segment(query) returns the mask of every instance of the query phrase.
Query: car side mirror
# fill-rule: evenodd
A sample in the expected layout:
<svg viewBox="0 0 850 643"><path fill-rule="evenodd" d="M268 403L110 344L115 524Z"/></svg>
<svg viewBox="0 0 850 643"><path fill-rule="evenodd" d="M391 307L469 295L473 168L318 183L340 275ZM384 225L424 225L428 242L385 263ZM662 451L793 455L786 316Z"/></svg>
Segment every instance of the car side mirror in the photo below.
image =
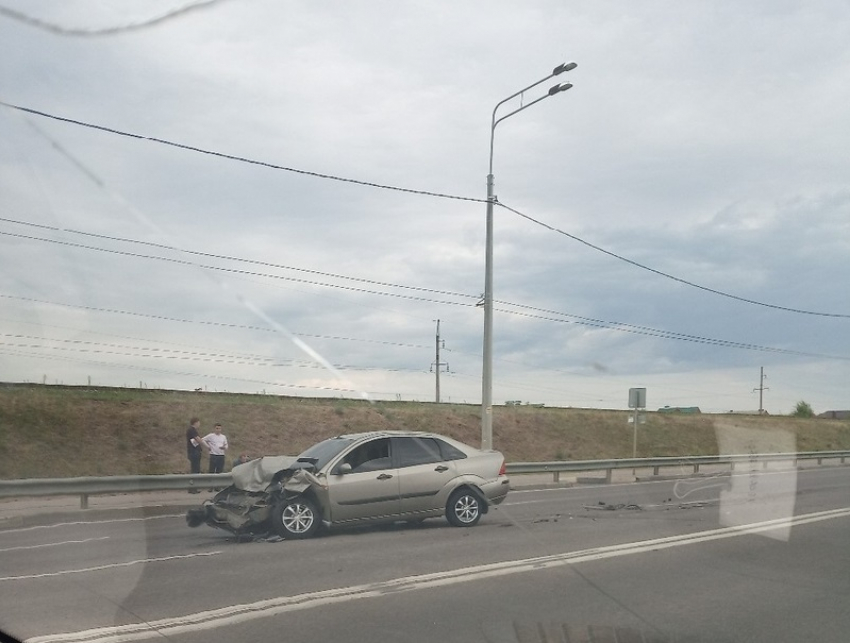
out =
<svg viewBox="0 0 850 643"><path fill-rule="evenodd" d="M335 472L338 475L343 475L351 473L353 469L350 463L345 462L338 466Z"/></svg>

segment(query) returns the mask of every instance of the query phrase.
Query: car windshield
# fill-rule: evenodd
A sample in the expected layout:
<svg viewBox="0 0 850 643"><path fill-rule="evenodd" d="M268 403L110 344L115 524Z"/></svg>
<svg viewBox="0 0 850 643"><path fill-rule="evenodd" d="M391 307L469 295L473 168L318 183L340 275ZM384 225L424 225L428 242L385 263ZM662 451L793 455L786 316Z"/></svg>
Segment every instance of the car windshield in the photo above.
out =
<svg viewBox="0 0 850 643"><path fill-rule="evenodd" d="M301 460L306 459L315 460L315 465L316 470L320 470L337 455L355 441L351 438L339 437L335 437L321 442L312 446L300 454L297 459Z"/></svg>
<svg viewBox="0 0 850 643"><path fill-rule="evenodd" d="M243 642L497 643L581 642L848 643L850 637L850 0L0 0L0 629L34 643Z"/></svg>

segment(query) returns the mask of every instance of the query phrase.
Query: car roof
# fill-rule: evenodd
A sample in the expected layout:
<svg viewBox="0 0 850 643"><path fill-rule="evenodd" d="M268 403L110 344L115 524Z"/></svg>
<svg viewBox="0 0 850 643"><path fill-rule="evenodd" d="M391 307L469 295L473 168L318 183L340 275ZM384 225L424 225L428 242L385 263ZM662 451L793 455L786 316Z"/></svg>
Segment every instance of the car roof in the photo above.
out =
<svg viewBox="0 0 850 643"><path fill-rule="evenodd" d="M419 431L409 430L378 430L372 431L339 435L333 437L354 440L366 439L378 437L433 437L446 439L448 437L432 432Z"/></svg>
<svg viewBox="0 0 850 643"><path fill-rule="evenodd" d="M345 434L334 436L328 440L344 439L355 443L378 438L387 437L415 437L434 438L439 439L459 449L468 455L471 455L482 450L467 443L445 435L433 432L410 430L377 430L373 431Z"/></svg>

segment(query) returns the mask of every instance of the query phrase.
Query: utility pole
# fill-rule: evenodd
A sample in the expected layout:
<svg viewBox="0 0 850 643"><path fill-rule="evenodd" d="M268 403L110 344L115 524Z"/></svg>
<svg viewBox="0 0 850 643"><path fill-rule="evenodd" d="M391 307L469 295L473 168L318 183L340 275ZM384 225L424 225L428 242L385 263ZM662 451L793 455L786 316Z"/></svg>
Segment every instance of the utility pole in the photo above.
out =
<svg viewBox="0 0 850 643"><path fill-rule="evenodd" d="M436 394L435 399L436 403L440 403L440 377L441 367L445 366L448 373L448 363L442 363L440 360L440 353L441 347L444 347L444 343L440 337L440 322L439 318L436 322L436 357L435 361L432 365L432 369L435 373L436 379Z"/></svg>
<svg viewBox="0 0 850 643"><path fill-rule="evenodd" d="M762 415L764 414L763 401L763 394L765 390L769 390L769 388L764 387L764 380L766 379L766 375L764 373L764 367L760 367L760 383L759 387L753 389L754 392L759 390L759 414Z"/></svg>

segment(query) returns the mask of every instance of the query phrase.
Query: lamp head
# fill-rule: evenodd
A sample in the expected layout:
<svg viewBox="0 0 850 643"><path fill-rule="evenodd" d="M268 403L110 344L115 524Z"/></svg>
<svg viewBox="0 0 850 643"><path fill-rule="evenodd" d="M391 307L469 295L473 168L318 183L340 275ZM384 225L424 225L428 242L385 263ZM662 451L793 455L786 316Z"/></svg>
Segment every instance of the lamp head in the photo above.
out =
<svg viewBox="0 0 850 643"><path fill-rule="evenodd" d="M574 86L570 83L562 83L564 84L553 85L548 91L548 95L551 96L563 91L565 91Z"/></svg>
<svg viewBox="0 0 850 643"><path fill-rule="evenodd" d="M577 67L577 63L573 62L568 63L563 63L554 68L552 74L553 76L565 72L573 70Z"/></svg>

